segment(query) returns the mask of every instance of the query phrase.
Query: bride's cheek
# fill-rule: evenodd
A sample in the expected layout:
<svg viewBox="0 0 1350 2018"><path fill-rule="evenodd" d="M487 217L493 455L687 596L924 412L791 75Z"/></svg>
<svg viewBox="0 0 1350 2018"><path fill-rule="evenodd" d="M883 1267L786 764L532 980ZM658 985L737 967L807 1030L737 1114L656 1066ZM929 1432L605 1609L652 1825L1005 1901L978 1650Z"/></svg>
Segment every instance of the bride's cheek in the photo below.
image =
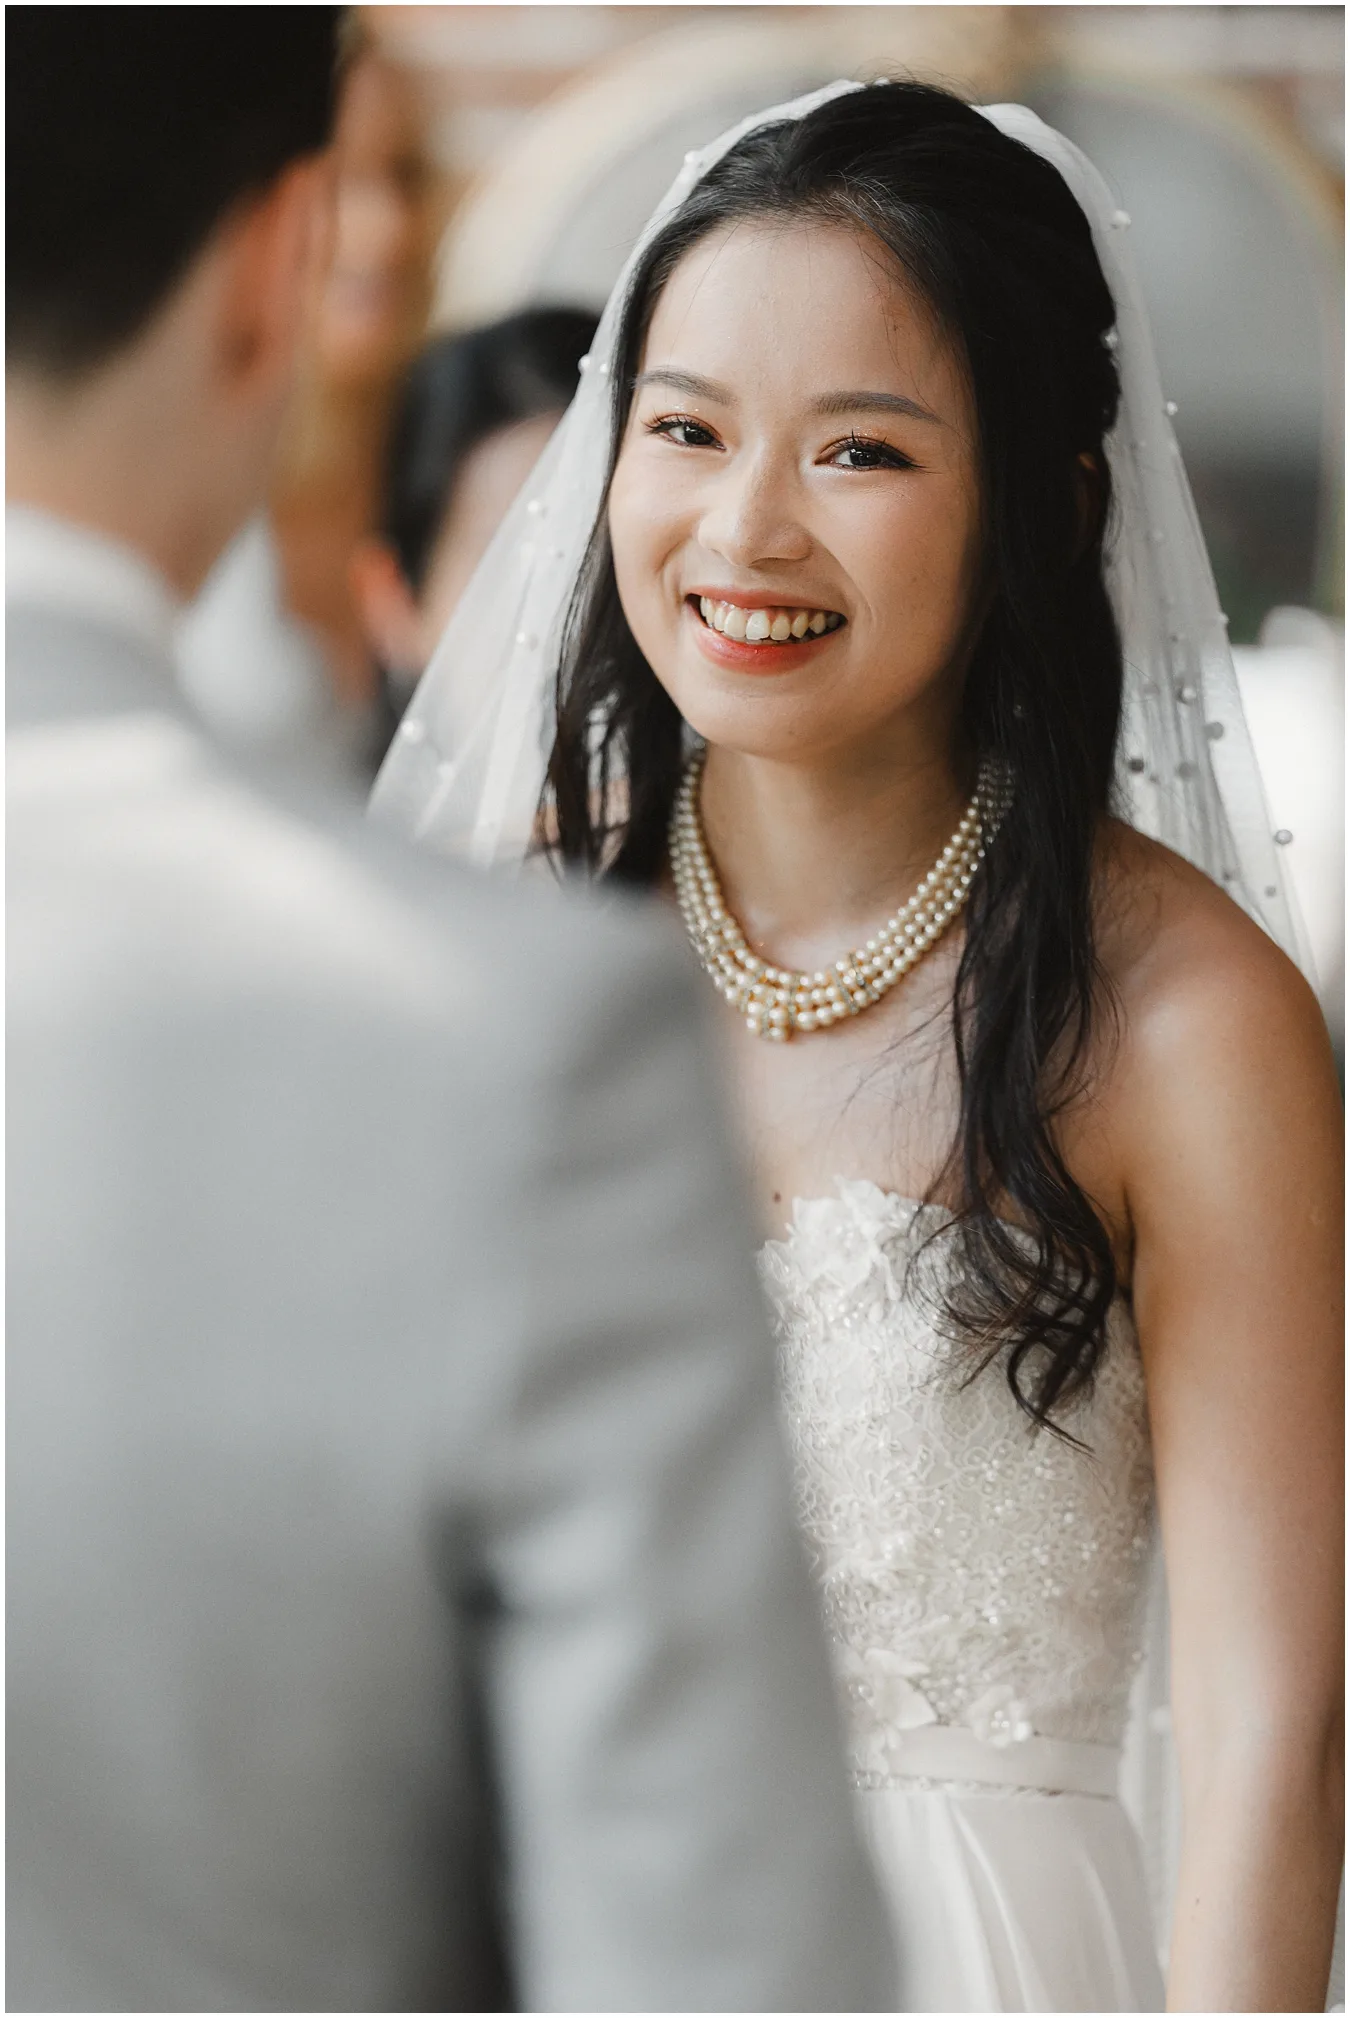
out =
<svg viewBox="0 0 1350 2018"><path fill-rule="evenodd" d="M649 555L633 537L634 529L630 522L619 525L611 512L610 529L615 581L620 605L630 632L642 653L651 664L664 655L660 648L662 639L659 577L653 570Z"/></svg>
<svg viewBox="0 0 1350 2018"><path fill-rule="evenodd" d="M659 516L659 498L654 490L649 473L621 462L615 472L609 507L609 519L611 543L618 567L621 555L625 564L631 567L636 559L650 552Z"/></svg>

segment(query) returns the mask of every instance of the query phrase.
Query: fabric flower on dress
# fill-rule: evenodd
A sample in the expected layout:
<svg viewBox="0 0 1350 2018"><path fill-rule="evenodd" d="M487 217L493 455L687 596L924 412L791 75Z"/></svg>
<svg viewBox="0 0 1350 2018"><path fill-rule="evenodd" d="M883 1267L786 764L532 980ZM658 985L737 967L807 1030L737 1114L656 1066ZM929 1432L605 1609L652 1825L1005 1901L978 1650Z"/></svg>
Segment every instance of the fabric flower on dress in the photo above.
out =
<svg viewBox="0 0 1350 2018"><path fill-rule="evenodd" d="M964 1722L982 1741L999 1748L1028 1739L1034 1735L1033 1727L1027 1717L1025 1706L1008 1684L997 1684L987 1690L966 1710Z"/></svg>
<svg viewBox="0 0 1350 2018"><path fill-rule="evenodd" d="M903 1732L938 1722L938 1714L913 1679L926 1673L925 1665L882 1648L869 1648L861 1653L850 1647L839 1647L840 1672L851 1698L849 1721L852 1732L852 1751L855 1765L864 1772L888 1776L895 1770L897 1746Z"/></svg>
<svg viewBox="0 0 1350 2018"><path fill-rule="evenodd" d="M905 1658L887 1649L873 1647L859 1655L851 1653L848 1665L851 1676L859 1682L879 1724L895 1730L907 1730L938 1722L937 1712L914 1681L927 1672L925 1664Z"/></svg>
<svg viewBox="0 0 1350 2018"><path fill-rule="evenodd" d="M861 1288L871 1273L876 1257L874 1242L857 1238L852 1227L841 1227L838 1200L829 1197L795 1201L792 1224L793 1256L796 1270L806 1286L824 1282L845 1296Z"/></svg>
<svg viewBox="0 0 1350 2018"><path fill-rule="evenodd" d="M794 1200L791 1239L793 1267L801 1284L822 1285L845 1297L854 1297L870 1284L877 1299L895 1299L901 1289L886 1243L907 1241L916 1211L914 1202L885 1191L868 1179L835 1179L835 1196Z"/></svg>

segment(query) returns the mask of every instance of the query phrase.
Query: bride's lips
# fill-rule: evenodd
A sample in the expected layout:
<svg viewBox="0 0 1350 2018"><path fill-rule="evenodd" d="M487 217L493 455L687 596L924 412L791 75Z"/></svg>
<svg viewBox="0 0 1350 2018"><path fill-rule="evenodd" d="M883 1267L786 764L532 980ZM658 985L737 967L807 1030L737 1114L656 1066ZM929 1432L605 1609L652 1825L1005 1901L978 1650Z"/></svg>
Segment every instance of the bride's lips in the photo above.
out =
<svg viewBox="0 0 1350 2018"><path fill-rule="evenodd" d="M695 643L703 654L716 665L738 671L767 675L793 671L829 645L846 623L841 618L836 629L798 640L750 642L731 638L709 624L701 613L700 602L705 597L715 602L731 603L750 611L780 606L719 589L692 590L684 600L685 621L692 629Z"/></svg>

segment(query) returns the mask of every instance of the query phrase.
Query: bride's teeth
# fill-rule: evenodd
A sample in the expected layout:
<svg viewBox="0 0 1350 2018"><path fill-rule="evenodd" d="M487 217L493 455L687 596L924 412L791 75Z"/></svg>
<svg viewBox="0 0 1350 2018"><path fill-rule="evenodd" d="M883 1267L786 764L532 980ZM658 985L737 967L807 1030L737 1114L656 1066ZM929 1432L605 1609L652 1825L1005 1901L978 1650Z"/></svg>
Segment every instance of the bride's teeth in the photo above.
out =
<svg viewBox="0 0 1350 2018"><path fill-rule="evenodd" d="M839 614L820 610L769 608L749 609L700 595L698 602L700 613L709 626L733 640L755 643L773 642L778 644L836 630L845 621Z"/></svg>

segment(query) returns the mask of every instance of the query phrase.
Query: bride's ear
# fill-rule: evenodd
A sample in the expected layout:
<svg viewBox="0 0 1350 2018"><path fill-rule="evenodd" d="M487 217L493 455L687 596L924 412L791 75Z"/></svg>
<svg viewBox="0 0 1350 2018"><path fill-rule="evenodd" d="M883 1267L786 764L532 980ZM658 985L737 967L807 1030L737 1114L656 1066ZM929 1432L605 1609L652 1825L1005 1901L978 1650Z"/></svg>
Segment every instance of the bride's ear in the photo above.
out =
<svg viewBox="0 0 1350 2018"><path fill-rule="evenodd" d="M1100 534L1104 491L1100 461L1094 453L1082 452L1076 458L1074 477L1076 500L1075 563Z"/></svg>

